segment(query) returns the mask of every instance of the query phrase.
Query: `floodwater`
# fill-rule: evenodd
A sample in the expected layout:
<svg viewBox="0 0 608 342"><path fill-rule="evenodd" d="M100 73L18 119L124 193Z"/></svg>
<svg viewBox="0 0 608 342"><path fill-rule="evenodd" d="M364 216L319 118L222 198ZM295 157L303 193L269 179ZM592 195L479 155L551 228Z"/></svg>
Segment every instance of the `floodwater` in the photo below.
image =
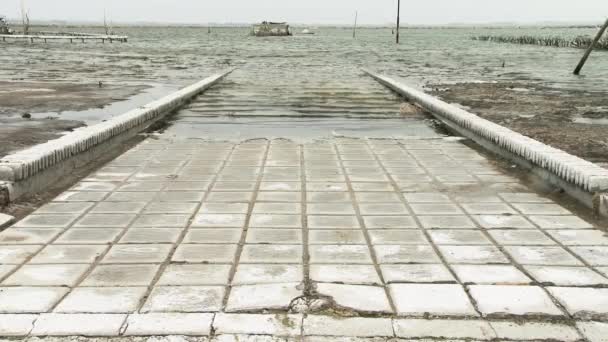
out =
<svg viewBox="0 0 608 342"><path fill-rule="evenodd" d="M518 28L502 29L472 28L444 29L403 29L401 45L396 45L390 29L359 29L355 40L349 28L313 28L315 35L261 38L250 37L248 28L213 28L208 35L206 27L121 27L114 30L131 38L128 43L71 43L66 42L38 43L0 43L0 80L17 81L45 81L78 83L137 84L148 85L167 91L192 83L218 71L231 67L239 67L223 85L208 92L209 97L191 105L189 116L231 116L248 115L271 116L355 116L367 115L382 117L399 116L399 99L362 74L361 67L403 78L413 85L422 87L459 82L494 82L509 81L555 88L561 91L576 90L605 92L608 86L608 52L600 51L594 53L584 71L585 76L572 76L571 71L582 55L583 50L492 43L470 40L475 35L534 35L571 37L595 34L595 29L564 29ZM92 112L69 112L65 116L91 124L108 118L148 98L144 95L134 101ZM100 31L90 27L69 27L66 31ZM156 96L163 92L151 91ZM303 28L295 28L296 34Z"/></svg>

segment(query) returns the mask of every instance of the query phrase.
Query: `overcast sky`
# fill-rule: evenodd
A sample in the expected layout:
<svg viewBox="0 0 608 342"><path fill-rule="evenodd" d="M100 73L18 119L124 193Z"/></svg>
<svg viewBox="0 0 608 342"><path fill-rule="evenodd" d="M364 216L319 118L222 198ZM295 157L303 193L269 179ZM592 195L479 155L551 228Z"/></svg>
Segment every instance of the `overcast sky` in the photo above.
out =
<svg viewBox="0 0 608 342"><path fill-rule="evenodd" d="M355 11L359 10L359 22L363 24L385 24L394 22L397 0L25 0L32 20L103 21L103 13L105 7L112 22L209 23L250 23L264 20L277 21L288 21L294 23L349 24L353 21ZM408 24L485 23L494 22L520 22L525 23L555 21L566 22L602 22L608 14L608 0L402 0L402 21ZM12 18L20 17L20 0L0 0L0 13Z"/></svg>

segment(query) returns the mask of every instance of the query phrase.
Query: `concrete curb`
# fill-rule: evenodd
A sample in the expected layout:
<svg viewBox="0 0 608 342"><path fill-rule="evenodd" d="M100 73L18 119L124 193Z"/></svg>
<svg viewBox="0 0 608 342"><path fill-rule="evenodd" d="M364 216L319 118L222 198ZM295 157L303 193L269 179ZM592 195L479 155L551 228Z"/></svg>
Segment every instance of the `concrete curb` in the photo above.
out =
<svg viewBox="0 0 608 342"><path fill-rule="evenodd" d="M83 159L83 155L93 152L99 153L108 151L109 146L102 146L111 141L123 140L140 132L156 121L182 106L191 99L215 84L231 73L235 69L231 69L211 76L160 99L99 124L81 129L51 141L31 147L0 159L0 185L4 182L3 188L9 189L11 201L27 193L31 193L43 189L45 185L52 183L54 178L64 172L70 172L76 165L71 165L66 169L64 168L48 179L40 179L42 174L49 170L66 164L71 160L79 159L80 163L92 160L95 156L87 156ZM23 184L34 178L39 178L31 183L37 184Z"/></svg>
<svg viewBox="0 0 608 342"><path fill-rule="evenodd" d="M471 113L442 101L432 96L408 86L403 83L389 77L380 75L365 69L363 71L383 85L395 91L411 101L416 103L461 134L475 141L481 145L529 168L552 184L562 187L570 194L595 210L599 214L606 212L606 193L608 189L608 170L597 165L547 145L477 116ZM597 197L600 198L599 208Z"/></svg>

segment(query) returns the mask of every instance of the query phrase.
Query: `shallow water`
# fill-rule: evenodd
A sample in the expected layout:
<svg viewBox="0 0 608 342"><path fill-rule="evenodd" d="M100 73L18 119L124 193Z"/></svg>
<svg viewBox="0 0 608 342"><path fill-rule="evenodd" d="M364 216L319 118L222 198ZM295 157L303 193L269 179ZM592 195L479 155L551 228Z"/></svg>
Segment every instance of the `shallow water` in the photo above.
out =
<svg viewBox="0 0 608 342"><path fill-rule="evenodd" d="M227 67L239 67L223 87L212 90L200 107L208 106L215 100L217 107L226 107L228 112L237 112L245 106L261 108L264 115L285 115L307 106L333 113L329 108L338 108L337 113L368 110L370 106L378 106L379 114L398 113L398 100L360 72L362 67L400 77L417 86L461 82L491 82L512 81L565 89L606 92L608 84L608 52L595 51L584 70L585 76L573 76L571 72L582 54L583 50L493 43L470 40L472 36L488 34L499 35L538 35L571 37L594 34L594 29L542 29L538 28L486 29L465 28L453 29L407 29L402 31L402 44L396 46L390 29L360 29L355 40L350 29L334 28L318 28L315 35L261 38L249 37L249 28L214 28L209 35L206 28L170 27L129 27L115 29L118 33L130 35L130 42L109 44L56 42L48 43L1 43L0 64L0 80L57 81L80 83L128 83L151 84L186 85ZM100 31L93 28L69 28L68 31ZM104 114L95 113L95 119L104 119ZM79 113L70 113L70 118L77 119ZM219 109L215 114L224 115Z"/></svg>

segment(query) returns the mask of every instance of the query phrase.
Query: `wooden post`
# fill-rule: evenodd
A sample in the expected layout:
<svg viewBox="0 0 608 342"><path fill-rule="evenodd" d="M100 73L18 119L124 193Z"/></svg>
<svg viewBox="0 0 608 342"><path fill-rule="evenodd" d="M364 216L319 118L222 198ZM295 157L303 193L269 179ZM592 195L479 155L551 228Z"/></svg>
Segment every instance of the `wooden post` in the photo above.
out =
<svg viewBox="0 0 608 342"><path fill-rule="evenodd" d="M353 38L356 38L357 23L358 15L358 11L356 11L354 26L353 31Z"/></svg>
<svg viewBox="0 0 608 342"><path fill-rule="evenodd" d="M397 19L396 36L396 43L399 44L400 42L400 0L398 0L398 4Z"/></svg>
<svg viewBox="0 0 608 342"><path fill-rule="evenodd" d="M608 18L587 50L579 63L574 71L574 75L579 75L588 58L593 50L595 46L599 41L605 32L608 28Z"/></svg>

